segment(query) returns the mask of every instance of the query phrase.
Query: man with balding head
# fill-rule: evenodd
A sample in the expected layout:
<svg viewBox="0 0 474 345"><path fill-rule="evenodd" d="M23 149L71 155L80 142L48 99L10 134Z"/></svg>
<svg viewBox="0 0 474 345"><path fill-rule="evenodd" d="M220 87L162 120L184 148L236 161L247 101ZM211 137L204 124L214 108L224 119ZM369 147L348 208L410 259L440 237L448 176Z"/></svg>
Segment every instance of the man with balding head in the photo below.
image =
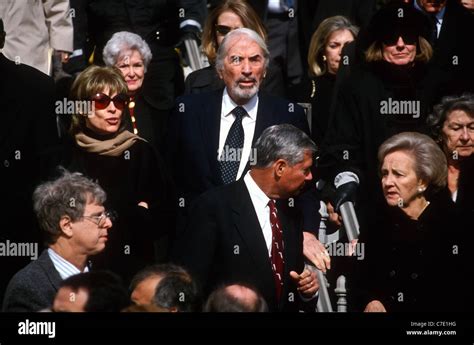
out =
<svg viewBox="0 0 474 345"><path fill-rule="evenodd" d="M256 289L247 285L237 284L232 284L228 285L225 285L213 291L207 300L203 312L268 312L268 306L266 302Z"/></svg>

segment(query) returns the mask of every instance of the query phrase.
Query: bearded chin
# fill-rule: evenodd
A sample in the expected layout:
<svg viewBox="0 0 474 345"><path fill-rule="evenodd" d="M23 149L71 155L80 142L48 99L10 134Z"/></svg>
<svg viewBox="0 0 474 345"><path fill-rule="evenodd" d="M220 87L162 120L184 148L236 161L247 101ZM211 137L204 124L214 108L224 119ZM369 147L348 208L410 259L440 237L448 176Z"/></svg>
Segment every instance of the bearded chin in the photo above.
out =
<svg viewBox="0 0 474 345"><path fill-rule="evenodd" d="M239 85L237 85L233 90L234 95L238 98L243 99L249 100L250 99L257 94L259 90L259 86L257 85L253 85L252 87L248 88L243 88Z"/></svg>

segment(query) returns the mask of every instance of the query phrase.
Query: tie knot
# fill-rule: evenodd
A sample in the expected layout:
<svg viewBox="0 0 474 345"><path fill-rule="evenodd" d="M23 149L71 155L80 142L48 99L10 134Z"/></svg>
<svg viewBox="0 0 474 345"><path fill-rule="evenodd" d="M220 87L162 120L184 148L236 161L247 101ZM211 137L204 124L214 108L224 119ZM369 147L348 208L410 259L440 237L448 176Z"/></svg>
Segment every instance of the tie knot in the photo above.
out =
<svg viewBox="0 0 474 345"><path fill-rule="evenodd" d="M232 112L235 116L237 121L238 120L241 121L243 117L247 115L247 113L245 109L241 106L237 106Z"/></svg>
<svg viewBox="0 0 474 345"><path fill-rule="evenodd" d="M272 199L270 199L268 203L268 207L269 206L271 211L275 210L276 208L276 204L274 200Z"/></svg>

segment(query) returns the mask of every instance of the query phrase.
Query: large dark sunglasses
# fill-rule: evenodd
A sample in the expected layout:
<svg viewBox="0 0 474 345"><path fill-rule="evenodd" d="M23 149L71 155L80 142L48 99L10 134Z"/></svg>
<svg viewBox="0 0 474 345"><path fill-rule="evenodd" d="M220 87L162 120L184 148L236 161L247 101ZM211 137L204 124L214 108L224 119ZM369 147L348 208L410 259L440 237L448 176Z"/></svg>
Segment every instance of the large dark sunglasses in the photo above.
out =
<svg viewBox="0 0 474 345"><path fill-rule="evenodd" d="M222 35L224 36L234 29L231 27L223 25L216 25L215 27L217 32Z"/></svg>
<svg viewBox="0 0 474 345"><path fill-rule="evenodd" d="M407 33L394 33L387 35L383 38L382 42L386 45L390 46L395 45L397 44L399 37L403 37L402 38L405 44L412 45L416 44L418 40L418 36L417 34Z"/></svg>
<svg viewBox="0 0 474 345"><path fill-rule="evenodd" d="M123 94L118 94L112 98L109 96L103 93L97 93L91 97L91 101L93 101L95 109L101 110L107 108L109 105L111 101L112 101L117 109L122 110L125 108L128 102L128 98L127 95Z"/></svg>

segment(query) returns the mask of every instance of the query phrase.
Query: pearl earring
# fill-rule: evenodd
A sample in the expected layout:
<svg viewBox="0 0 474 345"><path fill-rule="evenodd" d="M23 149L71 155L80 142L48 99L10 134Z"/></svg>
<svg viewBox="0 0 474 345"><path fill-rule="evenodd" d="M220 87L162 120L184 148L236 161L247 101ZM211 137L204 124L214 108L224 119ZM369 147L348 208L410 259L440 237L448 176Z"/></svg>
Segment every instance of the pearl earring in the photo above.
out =
<svg viewBox="0 0 474 345"><path fill-rule="evenodd" d="M327 59L325 55L323 55L323 61L326 61Z"/></svg>
<svg viewBox="0 0 474 345"><path fill-rule="evenodd" d="M424 192L425 188L421 187L418 188L419 193L420 193Z"/></svg>

